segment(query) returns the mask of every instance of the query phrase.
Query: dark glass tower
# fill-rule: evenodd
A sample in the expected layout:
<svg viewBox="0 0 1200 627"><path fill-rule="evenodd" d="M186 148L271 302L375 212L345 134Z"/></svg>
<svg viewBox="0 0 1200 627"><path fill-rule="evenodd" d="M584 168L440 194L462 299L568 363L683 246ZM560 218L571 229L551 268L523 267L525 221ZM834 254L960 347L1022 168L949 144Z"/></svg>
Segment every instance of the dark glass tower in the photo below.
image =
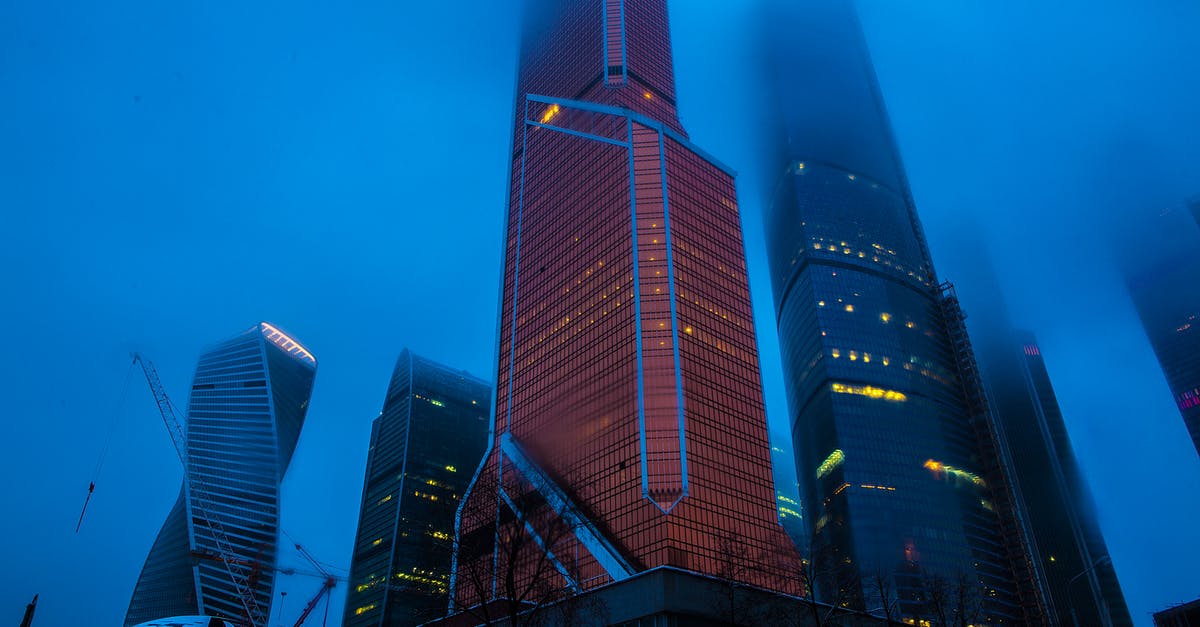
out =
<svg viewBox="0 0 1200 627"><path fill-rule="evenodd" d="M869 582L879 575L891 582L902 616L916 620L938 612L932 606L946 584L966 590L980 610L965 619L976 624L1038 624L1041 611L1028 552L1024 544L1000 452L1004 448L992 426L955 294L936 278L853 5L849 0L776 2L767 20L778 131L775 136L777 173L766 223L768 250L799 478L815 552L827 550L858 569L864 583L839 593L864 609L880 608L887 600Z"/></svg>
<svg viewBox="0 0 1200 627"><path fill-rule="evenodd" d="M992 390L996 415L1002 425L1011 450L1020 452L1012 457L1012 465L1022 496L1040 569L1049 592L1049 605L1057 624L1129 626L1133 624L1096 518L1093 503L1079 468L1039 345L1031 333L1019 331L1009 337L1006 355L987 355L985 369Z"/></svg>
<svg viewBox="0 0 1200 627"><path fill-rule="evenodd" d="M992 265L977 260L984 249L981 238L960 235L959 244L976 258L970 284L972 294L971 329L994 415L1009 447L1011 472L1021 499L1031 549L1042 582L1048 620L1059 625L1127 626L1133 625L1103 537L1097 522L1095 508L1082 471L1074 453L1041 350L1032 333L1015 330Z"/></svg>
<svg viewBox="0 0 1200 627"><path fill-rule="evenodd" d="M558 572L555 585L574 591L622 580L659 565L717 574L729 557L722 545L735 542L757 557L791 546L778 521L744 253L732 171L689 142L677 118L666 0L536 0L528 5L518 80L502 292L494 443L461 513L461 538L511 537L511 521L525 519ZM460 556L455 590L457 601L468 606L507 594L503 586L469 589L461 572L487 570L492 582L507 565L493 545ZM738 577L766 586L785 585L754 564ZM542 542L560 522L572 530L557 542ZM533 555L513 558L527 564L542 559Z"/></svg>
<svg viewBox="0 0 1200 627"><path fill-rule="evenodd" d="M397 360L381 413L373 422L358 530L352 558L350 584L343 624L349 627L394 627L416 625L446 615L456 509L487 446L491 392L490 385L469 375L404 351Z"/></svg>
<svg viewBox="0 0 1200 627"><path fill-rule="evenodd" d="M1200 233L1181 211L1172 209L1164 212L1152 220L1154 241L1158 244L1152 253L1125 261L1128 289L1194 446L1200 455L1200 288L1200 265L1195 252L1200 242ZM1189 209L1200 222L1200 201L1193 201Z"/></svg>
<svg viewBox="0 0 1200 627"><path fill-rule="evenodd" d="M200 358L193 380L187 414L187 469L193 491L197 478L207 489L208 515L218 518L233 549L232 559L258 564L253 589L257 603L267 617L273 596L279 524L279 487L297 442L308 406L316 371L316 360L307 349L273 325L264 322L206 351ZM222 562L217 559L217 544L200 514L192 509L193 492L185 486L146 559L125 619L126 626L169 616L202 614L241 622L244 613L242 602Z"/></svg>

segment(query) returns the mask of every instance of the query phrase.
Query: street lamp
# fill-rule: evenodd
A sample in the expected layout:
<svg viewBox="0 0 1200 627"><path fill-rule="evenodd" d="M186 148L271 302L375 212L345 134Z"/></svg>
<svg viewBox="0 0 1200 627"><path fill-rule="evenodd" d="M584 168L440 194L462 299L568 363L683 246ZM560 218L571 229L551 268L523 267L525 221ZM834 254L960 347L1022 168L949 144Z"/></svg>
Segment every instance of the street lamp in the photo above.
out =
<svg viewBox="0 0 1200 627"><path fill-rule="evenodd" d="M1106 562L1111 563L1111 558L1107 555L1103 555L1095 560L1088 566L1072 577L1068 582L1066 589L1073 626L1079 627L1079 623L1076 610L1074 604L1074 599L1071 586L1077 579L1090 572L1100 565ZM1107 627L1111 624L1111 620L1108 614L1107 604L1101 596L1100 601L1101 619Z"/></svg>

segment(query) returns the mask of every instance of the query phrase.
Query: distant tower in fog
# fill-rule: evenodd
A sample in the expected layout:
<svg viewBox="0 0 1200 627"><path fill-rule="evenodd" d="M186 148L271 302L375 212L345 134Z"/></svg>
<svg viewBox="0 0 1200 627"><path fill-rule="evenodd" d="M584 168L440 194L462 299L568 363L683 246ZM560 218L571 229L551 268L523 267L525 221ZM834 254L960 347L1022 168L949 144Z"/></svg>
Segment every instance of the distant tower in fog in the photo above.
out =
<svg viewBox="0 0 1200 627"><path fill-rule="evenodd" d="M380 414L373 422L359 521L351 564L350 585L343 622L346 627L396 627L421 624L446 615L456 510L487 445L491 394L491 387L484 381L403 350L396 364Z"/></svg>
<svg viewBox="0 0 1200 627"><path fill-rule="evenodd" d="M955 294L936 277L853 5L849 0L778 2L767 19L778 130L774 137L776 180L766 221L768 251L797 466L807 521L814 532L814 552L826 546L868 579L880 573L894 584L903 617L918 620L927 615L934 578L965 582L982 596L984 623L1035 624L1044 610L1006 474ZM864 609L878 608L884 601L863 584L854 603Z"/></svg>
<svg viewBox="0 0 1200 627"><path fill-rule="evenodd" d="M1049 610L1058 623L1125 627L1133 624L1096 518L1094 505L1079 467L1038 343L1031 333L995 327L975 334L982 339L979 355L994 403L993 409L1013 453L1012 462L1032 536L1036 559L1049 595Z"/></svg>
<svg viewBox="0 0 1200 627"><path fill-rule="evenodd" d="M316 372L316 358L298 342L265 321L201 354L195 373L187 413L187 474L200 476L207 488L211 516L218 516L234 552L233 558L262 564L252 589L258 604L267 616L273 599L279 528L279 488L297 443L306 414ZM196 526L186 483L151 549L137 583L125 619L126 626L164 617L201 614L241 622L244 612L241 600L221 560L197 559L194 553L216 555L217 543L204 525Z"/></svg>
<svg viewBox="0 0 1200 627"><path fill-rule="evenodd" d="M1095 507L1074 451L1046 366L1041 349L1032 333L1015 330L994 267L988 262L982 238L960 231L959 248L972 251L974 263L964 270L971 273L971 332L982 373L987 384L993 414L1011 452L1010 465L1023 508L1032 550L1045 592L1048 619L1055 625L1130 626L1132 622L1096 516Z"/></svg>
<svg viewBox="0 0 1200 627"><path fill-rule="evenodd" d="M1180 211L1171 209L1161 213L1152 223L1157 244L1126 262L1126 282L1129 292L1183 419L1193 445L1200 455L1200 286L1200 230ZM1200 200L1192 200L1189 208L1192 217L1200 224Z"/></svg>

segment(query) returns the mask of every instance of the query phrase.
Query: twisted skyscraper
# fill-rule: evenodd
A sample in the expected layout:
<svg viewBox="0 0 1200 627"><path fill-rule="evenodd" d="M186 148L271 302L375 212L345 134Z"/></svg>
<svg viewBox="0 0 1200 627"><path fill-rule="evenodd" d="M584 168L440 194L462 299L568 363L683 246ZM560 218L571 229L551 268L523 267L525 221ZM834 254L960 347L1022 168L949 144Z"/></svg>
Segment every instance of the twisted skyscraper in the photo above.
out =
<svg viewBox="0 0 1200 627"><path fill-rule="evenodd" d="M206 487L207 516L218 518L234 553L228 558L254 565L253 593L259 608L270 608L273 595L279 526L279 487L297 442L308 406L316 370L316 360L308 350L274 326L264 322L206 351L200 358L193 381L187 413L186 472L189 477L150 552L136 586L125 620L126 626L169 616L204 614L239 621L245 614L242 601L219 557L217 545L202 516L191 506L197 479Z"/></svg>

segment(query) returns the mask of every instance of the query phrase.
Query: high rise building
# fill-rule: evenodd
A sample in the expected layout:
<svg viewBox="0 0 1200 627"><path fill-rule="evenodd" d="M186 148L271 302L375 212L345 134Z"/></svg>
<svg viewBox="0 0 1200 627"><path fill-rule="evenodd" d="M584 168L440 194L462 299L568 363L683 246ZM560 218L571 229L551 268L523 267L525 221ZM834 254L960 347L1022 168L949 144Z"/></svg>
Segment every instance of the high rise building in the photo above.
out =
<svg viewBox="0 0 1200 627"><path fill-rule="evenodd" d="M813 531L812 558L828 551L858 570L860 581L824 591L825 597L867 609L896 606L903 617L917 621L938 614L948 588L972 598L965 620L978 624L1037 624L1042 620L1040 596L1002 457L1003 445L992 424L955 292L937 279L853 4L850 0L776 2L766 23L777 129L774 136L776 172L766 224L768 252L795 452L807 519Z"/></svg>
<svg viewBox="0 0 1200 627"><path fill-rule="evenodd" d="M1015 330L993 265L979 258L985 255L982 237L960 234L957 244L975 260L963 272L971 272L969 284L964 284L964 301L971 303L971 330L996 423L1013 454L1009 458L1013 481L1022 503L1031 552L1042 583L1048 620L1053 624L1111 626L1132 624L1096 515L1094 504L1072 445L1039 344L1031 332Z"/></svg>
<svg viewBox="0 0 1200 627"><path fill-rule="evenodd" d="M460 608L503 597L511 603L531 570L548 559L554 566L553 587L585 590L665 565L775 587L787 584L764 573L765 564L790 546L777 518L757 353L733 172L691 143L677 118L666 0L534 0L527 8L518 80L499 332L494 442L461 512L460 548L453 590ZM509 549L526 535L536 539L523 554ZM519 572L513 585L506 576L514 566Z"/></svg>
<svg viewBox="0 0 1200 627"><path fill-rule="evenodd" d="M981 346L980 355L995 411L1011 450L1021 452L1012 458L1013 475L1019 488L1039 570L1046 587L1048 612L1053 623L1107 626L1129 626L1133 624L1096 518L1093 503L1080 471L1038 342L1030 332L995 329L994 346Z"/></svg>
<svg viewBox="0 0 1200 627"><path fill-rule="evenodd" d="M167 616L206 615L240 622L244 616L242 600L218 556L218 546L202 515L192 507L197 483L204 486L207 515L218 518L234 554L228 557L258 564L252 590L258 605L268 616L273 594L279 525L279 487L297 443L310 398L316 370L316 359L307 349L273 325L264 322L202 353L195 372L187 411L186 472L189 477L151 549L137 583L124 621L127 626Z"/></svg>
<svg viewBox="0 0 1200 627"><path fill-rule="evenodd" d="M415 355L405 349L397 360L380 415L373 421L358 529L352 557L350 583L343 624L349 627L398 627L422 623L446 615L456 509L488 443L491 387L477 378Z"/></svg>
<svg viewBox="0 0 1200 627"><path fill-rule="evenodd" d="M784 442L787 438L779 434L772 434L772 463L779 519L788 536L802 553L807 550L809 540L803 518L803 508L799 499L799 484L797 480L794 457L791 452L780 447L778 443Z"/></svg>
<svg viewBox="0 0 1200 627"><path fill-rule="evenodd" d="M1129 292L1183 419L1193 445L1200 455L1200 292L1195 287L1200 281L1200 265L1195 252L1200 239L1196 226L1179 210L1172 208L1147 221L1156 245L1150 253L1140 254L1124 262ZM1200 221L1200 201L1194 201L1189 209Z"/></svg>

